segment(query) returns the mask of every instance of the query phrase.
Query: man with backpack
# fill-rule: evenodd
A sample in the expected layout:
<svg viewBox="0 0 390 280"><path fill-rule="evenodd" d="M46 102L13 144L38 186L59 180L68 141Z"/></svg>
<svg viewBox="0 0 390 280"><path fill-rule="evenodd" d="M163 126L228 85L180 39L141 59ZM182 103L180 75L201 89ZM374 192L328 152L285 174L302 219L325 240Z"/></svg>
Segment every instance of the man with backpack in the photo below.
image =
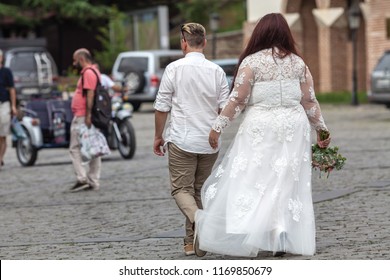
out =
<svg viewBox="0 0 390 280"><path fill-rule="evenodd" d="M81 126L85 124L89 129L92 125L92 114L96 89L100 83L100 72L93 64L92 56L88 50L84 48L82 48L75 51L73 55L73 66L79 71L81 76L78 81L76 89L74 93L71 106L74 117L71 124L71 128L70 146L69 150L77 180L77 182L72 186L71 191L74 192L84 190L99 190L99 181L101 170L101 158L99 157L94 158L88 162L89 170L87 171L82 161L80 140L79 139Z"/></svg>

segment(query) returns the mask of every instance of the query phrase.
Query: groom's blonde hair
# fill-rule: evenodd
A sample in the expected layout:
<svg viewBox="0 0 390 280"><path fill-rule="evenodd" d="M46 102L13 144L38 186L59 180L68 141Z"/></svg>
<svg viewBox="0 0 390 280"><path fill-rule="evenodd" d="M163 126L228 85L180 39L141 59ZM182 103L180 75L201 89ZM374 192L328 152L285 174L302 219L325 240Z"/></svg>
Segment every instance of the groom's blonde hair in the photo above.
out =
<svg viewBox="0 0 390 280"><path fill-rule="evenodd" d="M182 39L188 43L191 47L201 48L204 47L204 44L206 36L206 31L204 27L201 24L197 23L186 23L181 26L181 33Z"/></svg>

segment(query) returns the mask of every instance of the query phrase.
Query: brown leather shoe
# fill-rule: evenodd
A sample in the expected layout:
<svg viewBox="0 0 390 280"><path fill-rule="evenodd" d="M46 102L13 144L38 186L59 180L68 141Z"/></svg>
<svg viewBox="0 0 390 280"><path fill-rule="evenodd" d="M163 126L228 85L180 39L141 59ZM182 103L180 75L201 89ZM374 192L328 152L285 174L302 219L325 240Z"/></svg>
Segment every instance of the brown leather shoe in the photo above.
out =
<svg viewBox="0 0 390 280"><path fill-rule="evenodd" d="M194 248L193 244L186 244L184 247L184 251L186 256L196 255L195 254Z"/></svg>

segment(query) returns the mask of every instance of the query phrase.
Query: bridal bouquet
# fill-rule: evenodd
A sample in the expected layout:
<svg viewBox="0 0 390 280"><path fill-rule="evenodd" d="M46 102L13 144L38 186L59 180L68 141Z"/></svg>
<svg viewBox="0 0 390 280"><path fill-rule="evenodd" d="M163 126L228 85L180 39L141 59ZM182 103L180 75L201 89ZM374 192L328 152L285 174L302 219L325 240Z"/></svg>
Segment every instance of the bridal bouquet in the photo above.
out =
<svg viewBox="0 0 390 280"><path fill-rule="evenodd" d="M333 169L339 170L343 167L346 160L347 159L338 153L339 148L337 146L324 148L320 148L317 144L312 144L312 168L320 170L320 178L321 176L321 172L327 173L327 178L329 177L330 173ZM323 140L327 139L329 136L329 131L320 131L320 139Z"/></svg>

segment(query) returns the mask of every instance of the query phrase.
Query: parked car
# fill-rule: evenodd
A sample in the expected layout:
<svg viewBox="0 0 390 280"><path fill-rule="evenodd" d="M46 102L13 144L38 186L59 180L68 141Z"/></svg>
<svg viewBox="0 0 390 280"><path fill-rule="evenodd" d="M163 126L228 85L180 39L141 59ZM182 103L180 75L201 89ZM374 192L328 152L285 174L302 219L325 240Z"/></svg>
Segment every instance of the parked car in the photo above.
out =
<svg viewBox="0 0 390 280"><path fill-rule="evenodd" d="M368 93L368 100L373 103L384 104L390 109L390 50L387 50L382 56L379 60L372 73L371 74L371 89Z"/></svg>
<svg viewBox="0 0 390 280"><path fill-rule="evenodd" d="M19 47L17 48L11 48L5 51L5 56L4 65L12 70L14 78L15 87L18 99L21 100L29 100L32 96L45 97L49 97L53 90L57 90L58 69L50 53L43 47Z"/></svg>
<svg viewBox="0 0 390 280"><path fill-rule="evenodd" d="M227 78L229 86L230 89L231 85L233 79L234 73L238 63L238 58L228 58L226 59L220 59L212 60L213 62L217 64L225 71Z"/></svg>
<svg viewBox="0 0 390 280"><path fill-rule="evenodd" d="M164 69L170 63L184 56L181 50L149 50L147 51L133 51L123 52L118 55L112 69L112 77L115 82L121 83L129 89L130 94L126 94L127 100L132 104L134 111L138 110L143 102L154 102L156 97Z"/></svg>

